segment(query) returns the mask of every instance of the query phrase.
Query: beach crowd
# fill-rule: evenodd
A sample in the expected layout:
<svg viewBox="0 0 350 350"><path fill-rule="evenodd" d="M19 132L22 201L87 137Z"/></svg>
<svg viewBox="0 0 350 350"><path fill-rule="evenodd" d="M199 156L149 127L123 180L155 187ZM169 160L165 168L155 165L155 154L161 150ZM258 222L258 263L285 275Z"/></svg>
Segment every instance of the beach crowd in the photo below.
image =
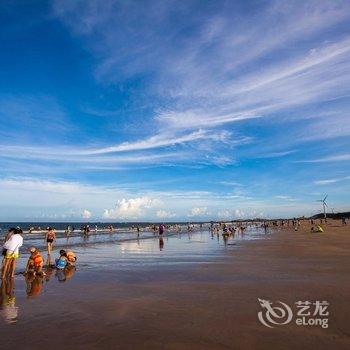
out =
<svg viewBox="0 0 350 350"><path fill-rule="evenodd" d="M16 262L19 257L19 251L23 244L23 232L21 228L17 227L18 228L10 228L5 237L2 252L3 260L2 258L1 277L2 279L13 278L15 274L16 266ZM59 252L59 256L55 259L55 263L53 265L51 259L53 244L56 239L55 230L48 226L45 238L47 249L47 266L62 270L68 268L74 267L77 258L73 251L61 249ZM32 274L33 276L40 275L45 276L45 272L43 270L44 260L38 248L34 247L30 247L29 250L30 255L27 262L24 274Z"/></svg>

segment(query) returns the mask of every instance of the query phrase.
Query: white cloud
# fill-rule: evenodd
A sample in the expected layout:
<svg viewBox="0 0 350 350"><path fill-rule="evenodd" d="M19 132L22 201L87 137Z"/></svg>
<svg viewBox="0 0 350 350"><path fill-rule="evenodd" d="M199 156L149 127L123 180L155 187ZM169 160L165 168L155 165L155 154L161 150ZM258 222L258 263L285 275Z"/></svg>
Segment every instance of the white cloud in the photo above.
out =
<svg viewBox="0 0 350 350"><path fill-rule="evenodd" d="M282 195L277 195L273 197L275 197L275 198L284 200L289 201L296 201L296 199L290 196Z"/></svg>
<svg viewBox="0 0 350 350"><path fill-rule="evenodd" d="M220 183L221 185L230 186L240 186L238 187L244 186L240 183L235 181L221 181Z"/></svg>
<svg viewBox="0 0 350 350"><path fill-rule="evenodd" d="M289 150L291 151L287 151L275 152L269 153L256 157L259 158L277 158L286 156L292 154L296 152L296 150Z"/></svg>
<svg viewBox="0 0 350 350"><path fill-rule="evenodd" d="M147 73L151 78L146 87L161 100L166 100L149 121L155 135L145 139L81 151L87 154L102 154L159 148L194 142L203 142L211 136L210 128L222 128L228 124L262 117L269 119L293 107L298 107L298 119L310 118L303 108L317 102L330 100L349 93L350 80L349 71L350 41L346 33L329 39L326 35L336 26L346 22L350 16L348 2L321 1L300 1L288 2L268 1L259 7L259 12L253 16L238 12L228 4L209 13L203 8L198 11L199 25L193 22L193 10L192 5L154 1L146 5L112 0L106 2L92 1L54 1L53 13L76 35L81 37L96 56L95 78L99 81L117 84L125 79ZM348 134L349 128L336 126L347 120L342 116L332 128L326 128L327 137ZM183 26L193 28L193 33L182 40L177 40ZM168 17L180 15L178 25L174 27ZM270 157L282 157L292 152L271 152ZM178 44L175 49L173 43L175 39ZM136 29L133 23L139 23ZM232 163L224 161L222 165Z"/></svg>
<svg viewBox="0 0 350 350"><path fill-rule="evenodd" d="M138 219L146 214L146 210L156 206L160 204L158 199L152 199L148 197L144 196L145 197L140 197L128 199L124 199L118 200L115 208L111 209L105 209L103 215L104 219Z"/></svg>
<svg viewBox="0 0 350 350"><path fill-rule="evenodd" d="M207 207L193 207L195 208L191 208L190 213L187 215L190 217L196 217L209 215L209 213L207 209Z"/></svg>
<svg viewBox="0 0 350 350"><path fill-rule="evenodd" d="M3 156L7 158L27 159L46 160L65 162L70 162L74 161L76 163L99 164L114 165L112 164L121 165L136 163L151 163L151 164L168 161L170 159L178 160L182 157L186 158L186 154L179 152L167 152L155 154L143 153L135 153L126 155L112 156L95 156L98 154L100 149L96 150L77 148L70 148L58 146L52 147L36 147L28 146L6 145L0 145L0 149L3 153Z"/></svg>
<svg viewBox="0 0 350 350"><path fill-rule="evenodd" d="M318 180L314 181L314 184L319 185L324 185L331 184L343 181L349 180L350 178L350 176L345 176L347 177L335 178L330 179Z"/></svg>
<svg viewBox="0 0 350 350"><path fill-rule="evenodd" d="M299 163L318 163L329 162L346 161L350 160L350 153L348 154L344 154L325 156L325 157L307 160L297 161Z"/></svg>
<svg viewBox="0 0 350 350"><path fill-rule="evenodd" d="M73 195L90 194L92 195L105 194L113 189L104 187L87 185L77 182L47 180L32 178L25 178L8 178L0 179L0 188L8 191L12 190L16 190L25 192L50 193Z"/></svg>
<svg viewBox="0 0 350 350"><path fill-rule="evenodd" d="M18 221L21 217L41 218L44 213L46 218L53 217L62 218L65 216L68 218L78 220L82 218L83 211L82 204L89 203L89 211L96 213L97 218L105 205L114 205L116 198L123 198L127 195L130 195L127 190L113 186L109 187L105 186L89 185L79 182L39 179L41 178L0 178L0 218L5 221L8 216ZM12 200L17 197L17 201Z"/></svg>
<svg viewBox="0 0 350 350"><path fill-rule="evenodd" d="M142 140L134 142L126 142L119 145L111 146L104 148L92 150L83 150L76 153L87 154L103 154L117 152L133 151L138 150L143 150L162 147L191 142L205 138L215 138L218 134L210 135L206 132L202 130L199 130L186 135L176 136L165 133L158 135L153 136L147 139Z"/></svg>
<svg viewBox="0 0 350 350"><path fill-rule="evenodd" d="M226 209L222 209L224 210L220 210L217 215L218 215L219 220L220 219L229 219L233 217L233 213L230 211Z"/></svg>
<svg viewBox="0 0 350 350"><path fill-rule="evenodd" d="M111 146L99 148L88 148L53 146L46 146L40 147L34 146L0 145L0 149L3 158L10 159L28 159L42 161L53 161L57 162L61 165L70 165L73 161L76 167L83 169L108 169L113 170L124 169L128 167L138 167L175 164L209 164L213 163L219 165L232 163L232 157L213 154L212 149L218 146L223 145L231 148L239 144L245 144L250 142L251 138L231 137L231 132L223 131L198 130L191 133L164 133L133 142L127 142ZM154 152L150 151L156 148L163 148L171 146L171 150ZM185 149L176 147L185 144L190 146ZM198 142L202 142L200 148ZM124 153L117 155L114 153Z"/></svg>
<svg viewBox="0 0 350 350"><path fill-rule="evenodd" d="M163 210L159 210L156 212L156 216L159 218L163 219L167 219L172 218L176 216L177 215L173 213L168 211Z"/></svg>
<svg viewBox="0 0 350 350"><path fill-rule="evenodd" d="M234 212L234 214L235 218L239 219L243 219L246 215L246 214L243 210L237 209Z"/></svg>
<svg viewBox="0 0 350 350"><path fill-rule="evenodd" d="M85 209L82 214L82 218L86 219L90 219L92 215L92 212L86 209Z"/></svg>
<svg viewBox="0 0 350 350"><path fill-rule="evenodd" d="M310 193L296 204L283 196L283 201L277 201L271 196L262 199L210 191L194 191L164 190L136 192L134 188L127 188L87 185L83 183L53 180L44 180L32 178L18 178L0 179L0 217L1 221L38 220L53 220L78 221L82 219L83 210L82 203L89 203L89 212L93 213L94 219L127 220L159 220L161 216L176 214L178 220L186 220L189 216L200 219L212 220L219 215L223 218L248 218L267 215L274 217L296 216L318 212L319 206L314 200L314 195ZM332 200L333 205L337 206L338 210L350 210L346 203Z"/></svg>

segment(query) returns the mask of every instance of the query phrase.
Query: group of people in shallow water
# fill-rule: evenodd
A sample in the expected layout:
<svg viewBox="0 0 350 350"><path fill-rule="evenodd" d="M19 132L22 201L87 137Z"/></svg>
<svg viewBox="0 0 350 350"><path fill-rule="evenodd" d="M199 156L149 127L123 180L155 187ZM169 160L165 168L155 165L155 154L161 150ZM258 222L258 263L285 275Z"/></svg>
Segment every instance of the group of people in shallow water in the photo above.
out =
<svg viewBox="0 0 350 350"><path fill-rule="evenodd" d="M41 293L44 283L49 281L53 273L59 282L64 282L73 276L75 269L75 263L77 258L73 251L61 249L57 258L53 265L51 262L51 257L53 249L53 245L56 238L55 230L49 226L46 233L45 240L48 254L46 264L42 255L38 248L32 246L28 249L30 253L23 273L26 284L26 293L28 298L35 297ZM2 257L0 295L0 311L6 323L12 324L17 322L18 314L18 307L16 304L16 298L14 292L14 278L16 267L16 263L19 256L20 249L23 245L22 229L18 227L16 228L10 228L6 234L2 250Z"/></svg>
<svg viewBox="0 0 350 350"><path fill-rule="evenodd" d="M23 244L23 236L22 238L23 231L18 227L16 228L10 228L6 235L2 250L2 256L3 256L1 272L1 278L5 279L9 277L14 278L16 267L16 262L19 256L19 251ZM55 229L48 227L45 237L47 252L47 259L46 266L60 270L74 267L77 258L73 251L61 249L58 256L55 260L54 264L52 264L51 255L52 257L53 244L56 239ZM30 247L29 250L30 255L29 256L24 273L26 275L34 275L32 276L40 275L45 276L46 274L43 269L44 267L44 260L38 248L34 247Z"/></svg>
<svg viewBox="0 0 350 350"><path fill-rule="evenodd" d="M235 226L232 224L230 225L226 223L219 223L217 224L213 222L212 221L209 228L209 232L211 233L212 238L216 235L219 241L219 238L220 232L222 232L222 237L225 244L226 245L230 237L234 238L236 234L237 235L243 235L246 229L246 226L240 225Z"/></svg>
<svg viewBox="0 0 350 350"><path fill-rule="evenodd" d="M44 260L41 255L39 250L34 247L30 247L30 256L28 259L25 271L24 273L26 274L41 275L45 276L47 274L43 270L44 264ZM54 267L57 269L63 269L73 267L75 267L75 263L77 259L76 255L72 251L60 249L59 253L59 257L55 261Z"/></svg>

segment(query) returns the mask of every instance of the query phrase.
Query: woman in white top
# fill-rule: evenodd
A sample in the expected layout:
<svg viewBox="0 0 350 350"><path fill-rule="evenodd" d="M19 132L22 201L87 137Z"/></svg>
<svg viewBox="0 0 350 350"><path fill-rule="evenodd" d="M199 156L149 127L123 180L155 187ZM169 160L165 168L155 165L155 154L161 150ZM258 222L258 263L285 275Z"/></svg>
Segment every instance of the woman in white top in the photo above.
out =
<svg viewBox="0 0 350 350"><path fill-rule="evenodd" d="M21 236L22 230L16 228L11 236L5 243L3 247L5 250L6 248L6 254L4 258L5 259L2 274L2 278L6 278L7 274L10 274L11 277L15 277L14 276L16 265L16 260L19 256L19 249L23 244L23 237Z"/></svg>
<svg viewBox="0 0 350 350"><path fill-rule="evenodd" d="M6 255L7 249L3 248L5 247L3 245L2 252L2 257L3 255L1 271L1 276L3 275L3 271L6 258ZM10 228L7 233L4 240L4 243L8 241L11 237L16 229L14 228Z"/></svg>

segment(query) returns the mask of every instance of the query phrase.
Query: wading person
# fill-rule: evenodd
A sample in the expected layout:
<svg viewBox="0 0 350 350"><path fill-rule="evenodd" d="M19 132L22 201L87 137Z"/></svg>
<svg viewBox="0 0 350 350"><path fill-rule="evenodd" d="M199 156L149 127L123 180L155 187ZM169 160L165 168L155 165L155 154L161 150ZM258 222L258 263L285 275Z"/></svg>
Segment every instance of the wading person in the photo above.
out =
<svg viewBox="0 0 350 350"><path fill-rule="evenodd" d="M1 276L2 276L5 262L5 260L7 249L3 246L2 251L3 260L2 258ZM10 228L7 233L4 240L4 244L9 240L16 229L14 228Z"/></svg>
<svg viewBox="0 0 350 350"><path fill-rule="evenodd" d="M16 260L18 259L19 255L19 249L23 244L23 237L21 236L22 230L18 228L16 228L13 232L10 238L6 241L4 245L4 249L6 249L6 254L4 258L4 264L2 274L2 278L6 278L8 274L11 278L14 277L16 265Z"/></svg>
<svg viewBox="0 0 350 350"><path fill-rule="evenodd" d="M52 250L53 246L53 242L56 240L56 236L54 228L48 227L45 239L46 239L48 255L52 256L51 255Z"/></svg>

